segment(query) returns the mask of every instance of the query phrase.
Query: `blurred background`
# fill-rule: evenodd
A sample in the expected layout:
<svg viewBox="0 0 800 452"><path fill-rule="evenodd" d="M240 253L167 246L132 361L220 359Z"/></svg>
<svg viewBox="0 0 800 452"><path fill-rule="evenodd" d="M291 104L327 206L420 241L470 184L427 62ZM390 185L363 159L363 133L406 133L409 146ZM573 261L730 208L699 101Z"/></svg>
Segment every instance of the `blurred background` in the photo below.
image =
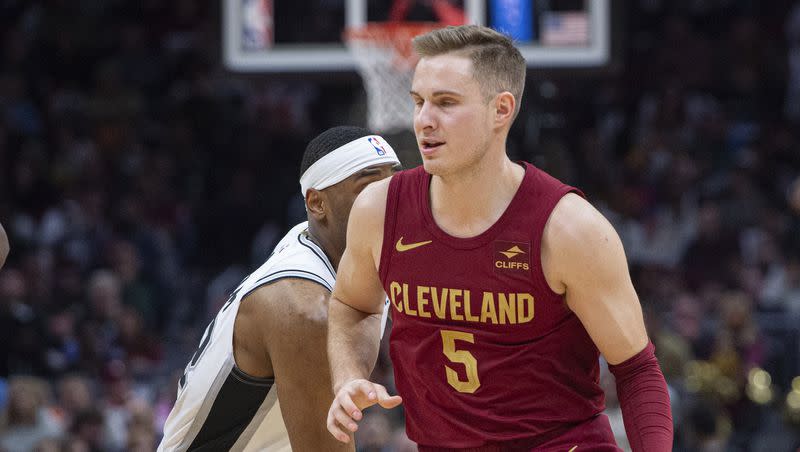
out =
<svg viewBox="0 0 800 452"><path fill-rule="evenodd" d="M12 252L0 276L0 451L97 451L154 450L176 394L176 383L203 330L241 279L265 260L280 236L305 215L298 185L300 159L307 141L328 127L344 124L367 125L364 84L354 68L317 71L236 70L223 59L223 4L197 0L0 0L0 220L10 235ZM620 232L653 341L672 395L676 451L797 451L800 441L800 2L789 0L627 0L611 7L611 59L589 68L531 67L520 114L509 137L509 152L584 190ZM274 1L275 43L340 41L344 0ZM368 413L357 437L360 451L416 450L404 435L401 409ZM418 163L413 135L403 130L386 135L410 168ZM626 442L611 375L604 373L609 415L622 445ZM536 1L536 10L585 10L588 1ZM385 342L374 376L392 388L392 369ZM255 45L270 46L261 36Z"/></svg>

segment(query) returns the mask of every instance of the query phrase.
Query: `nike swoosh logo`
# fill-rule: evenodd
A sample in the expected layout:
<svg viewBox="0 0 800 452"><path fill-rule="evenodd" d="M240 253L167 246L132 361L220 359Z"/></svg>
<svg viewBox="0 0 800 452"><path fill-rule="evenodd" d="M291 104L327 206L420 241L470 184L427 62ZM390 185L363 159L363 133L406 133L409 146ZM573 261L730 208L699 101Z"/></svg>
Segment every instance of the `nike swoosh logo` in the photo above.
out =
<svg viewBox="0 0 800 452"><path fill-rule="evenodd" d="M432 240L425 241L408 244L402 244L403 237L400 237L396 244L396 250L399 252L404 252L432 243Z"/></svg>

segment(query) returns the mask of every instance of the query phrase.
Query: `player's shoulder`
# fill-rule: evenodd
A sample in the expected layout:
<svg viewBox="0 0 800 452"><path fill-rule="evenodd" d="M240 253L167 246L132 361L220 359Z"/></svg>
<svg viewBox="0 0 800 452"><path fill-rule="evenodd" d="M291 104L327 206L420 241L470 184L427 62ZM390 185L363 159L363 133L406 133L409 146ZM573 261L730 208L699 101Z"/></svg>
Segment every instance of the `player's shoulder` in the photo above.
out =
<svg viewBox="0 0 800 452"><path fill-rule="evenodd" d="M585 198L573 193L569 193L561 198L553 210L545 226L542 236L542 263L546 279L555 292L562 293L564 284L572 275L594 272L607 261L603 258L611 246L619 246L619 238L613 227L598 210L593 207Z"/></svg>
<svg viewBox="0 0 800 452"><path fill-rule="evenodd" d="M371 213L381 213L385 211L391 183L396 183L401 180L415 180L427 176L422 166L412 168L400 171L391 176L372 183L365 188L356 199L352 209L359 211L365 211Z"/></svg>
<svg viewBox="0 0 800 452"><path fill-rule="evenodd" d="M249 292L256 288L275 281L286 278L293 278L308 279L318 283L331 290L335 281L335 271L330 261L323 250L315 243L309 235L306 221L292 228L276 246L270 257L243 282L244 292Z"/></svg>
<svg viewBox="0 0 800 452"><path fill-rule="evenodd" d="M399 173L392 176L372 183L365 187L355 200L350 213L348 225L348 233L355 233L360 237L364 237L375 232L382 232L384 217L386 211L389 189L391 182Z"/></svg>
<svg viewBox="0 0 800 452"><path fill-rule="evenodd" d="M567 193L557 202L550 215L544 233L552 238L569 239L574 239L580 242L590 234L605 230L610 225L603 215L585 198L575 193Z"/></svg>
<svg viewBox="0 0 800 452"><path fill-rule="evenodd" d="M386 178L382 179L372 183L365 187L357 197L354 204L353 208L364 209L368 210L385 207L386 201L388 194L391 180L397 177L398 173Z"/></svg>
<svg viewBox="0 0 800 452"><path fill-rule="evenodd" d="M259 287L244 298L240 306L240 315L246 316L265 325L281 326L296 320L311 321L323 324L327 318L327 305L330 292L327 288L313 281L299 278L284 278L273 283Z"/></svg>
<svg viewBox="0 0 800 452"><path fill-rule="evenodd" d="M580 218L586 215L591 211L595 209L587 199L574 192L569 192L560 198L553 209L553 215L557 215L563 217Z"/></svg>
<svg viewBox="0 0 800 452"><path fill-rule="evenodd" d="M335 283L335 270L324 252L308 235L307 222L302 222L292 228L277 245L270 257L243 282L240 288L242 295L239 311L259 317L296 312L299 316L309 311L315 316L321 304L326 301Z"/></svg>

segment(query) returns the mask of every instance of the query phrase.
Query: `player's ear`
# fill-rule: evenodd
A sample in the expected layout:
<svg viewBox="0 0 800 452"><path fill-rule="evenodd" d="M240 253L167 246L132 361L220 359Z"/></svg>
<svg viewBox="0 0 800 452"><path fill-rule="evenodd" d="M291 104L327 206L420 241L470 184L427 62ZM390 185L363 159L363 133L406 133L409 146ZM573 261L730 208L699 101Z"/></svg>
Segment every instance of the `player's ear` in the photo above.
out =
<svg viewBox="0 0 800 452"><path fill-rule="evenodd" d="M319 221L325 218L325 209L326 197L322 192L312 188L307 190L305 200L306 210L308 214L309 218L314 218Z"/></svg>
<svg viewBox="0 0 800 452"><path fill-rule="evenodd" d="M495 115L495 124L500 127L504 126L512 121L514 117L514 113L516 105L516 100L511 92L505 91L498 94L494 99Z"/></svg>

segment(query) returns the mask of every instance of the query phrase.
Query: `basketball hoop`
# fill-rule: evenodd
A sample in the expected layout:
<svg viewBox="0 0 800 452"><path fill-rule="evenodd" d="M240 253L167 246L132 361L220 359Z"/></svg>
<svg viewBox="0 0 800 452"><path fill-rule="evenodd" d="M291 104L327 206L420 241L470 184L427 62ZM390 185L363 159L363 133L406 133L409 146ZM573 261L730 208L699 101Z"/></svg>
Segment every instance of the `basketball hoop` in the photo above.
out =
<svg viewBox="0 0 800 452"><path fill-rule="evenodd" d="M413 105L408 94L410 90L413 73L418 57L414 52L411 40L416 36L434 30L442 25L429 22L386 22L384 23L368 23L362 27L349 28L345 31L344 40L356 63L356 67L363 79L367 96L367 114L369 126L377 132L387 133L411 128L412 123Z"/></svg>

